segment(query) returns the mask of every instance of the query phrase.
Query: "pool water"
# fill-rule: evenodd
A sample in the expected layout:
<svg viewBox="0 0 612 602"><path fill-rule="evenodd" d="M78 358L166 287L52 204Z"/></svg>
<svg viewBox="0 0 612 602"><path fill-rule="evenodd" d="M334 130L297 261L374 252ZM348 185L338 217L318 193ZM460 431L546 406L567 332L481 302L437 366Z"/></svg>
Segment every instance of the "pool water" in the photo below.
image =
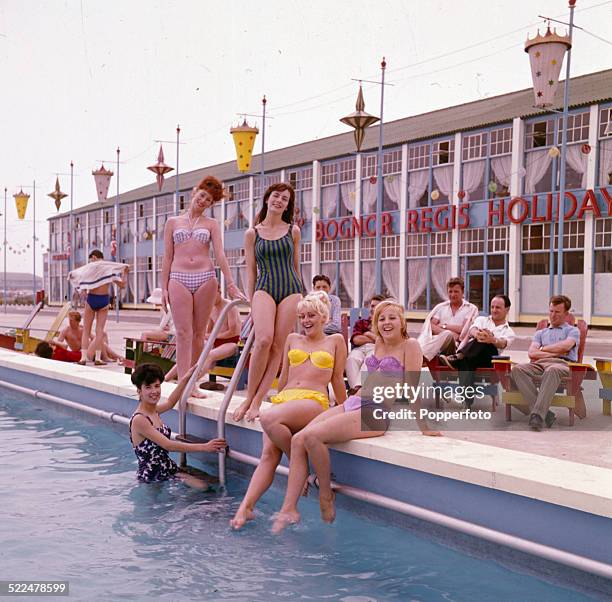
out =
<svg viewBox="0 0 612 602"><path fill-rule="evenodd" d="M0 517L0 579L23 580L69 580L71 600L232 600L239 601L300 600L336 600L344 602L397 601L516 601L561 602L593 599L580 593L457 551L402 528L371 520L340 507L335 525L327 526L319 521L316 495L302 502L303 522L278 537L271 535L269 518L280 507L282 491L273 488L260 502L257 521L236 534L227 525L248 485L245 477L230 473L227 493L202 493L175 482L144 485L135 480L136 461L124 428L60 410L49 404L0 390Z"/></svg>

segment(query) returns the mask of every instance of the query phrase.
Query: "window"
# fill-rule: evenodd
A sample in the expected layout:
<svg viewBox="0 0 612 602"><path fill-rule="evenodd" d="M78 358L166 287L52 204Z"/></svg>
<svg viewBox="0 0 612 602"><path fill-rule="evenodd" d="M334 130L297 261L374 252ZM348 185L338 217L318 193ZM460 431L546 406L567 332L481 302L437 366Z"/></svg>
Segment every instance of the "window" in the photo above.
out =
<svg viewBox="0 0 612 602"><path fill-rule="evenodd" d="M612 137L612 107L600 109L599 137Z"/></svg>
<svg viewBox="0 0 612 602"><path fill-rule="evenodd" d="M487 249L488 253L508 253L508 244L509 230L508 226L499 226L497 227L488 228L488 236Z"/></svg>
<svg viewBox="0 0 612 602"><path fill-rule="evenodd" d="M409 146L408 152L409 156L408 160L409 166L408 165L409 170L414 170L428 168L430 164L430 144L423 144L421 145Z"/></svg>
<svg viewBox="0 0 612 602"><path fill-rule="evenodd" d="M373 154L368 155L364 155L362 158L362 178L368 178L377 175L377 155Z"/></svg>
<svg viewBox="0 0 612 602"><path fill-rule="evenodd" d="M512 151L512 127L506 127L490 131L491 133L490 156L496 156L506 154L510 154Z"/></svg>
<svg viewBox="0 0 612 602"><path fill-rule="evenodd" d="M332 262L336 260L335 241L322 241L320 249L321 262Z"/></svg>
<svg viewBox="0 0 612 602"><path fill-rule="evenodd" d="M428 234L424 233L413 233L406 236L406 257L427 257L428 241Z"/></svg>
<svg viewBox="0 0 612 602"><path fill-rule="evenodd" d="M451 256L451 240L452 240L450 231L445 232L438 232L432 233L431 246L431 256Z"/></svg>
<svg viewBox="0 0 612 602"><path fill-rule="evenodd" d="M312 263L312 243L308 242L302 242L300 248L300 263Z"/></svg>
<svg viewBox="0 0 612 602"><path fill-rule="evenodd" d="M454 163L454 140L449 140L445 141L435 142L433 145L433 165L439 165Z"/></svg>
<svg viewBox="0 0 612 602"><path fill-rule="evenodd" d="M402 153L401 148L400 150L396 150L383 154L383 175L396 174L401 173L402 163Z"/></svg>
<svg viewBox="0 0 612 602"><path fill-rule="evenodd" d="M568 115L568 124L567 141L568 143L577 142L584 142L588 141L589 133L589 129L590 115L589 110L581 113L573 114ZM558 144L562 145L563 117L559 118L558 133Z"/></svg>
<svg viewBox="0 0 612 602"><path fill-rule="evenodd" d="M488 133L485 132L464 136L462 143L462 160L465 161L486 157L487 153Z"/></svg>
<svg viewBox="0 0 612 602"><path fill-rule="evenodd" d="M354 182L356 177L356 162L355 158L351 158L351 159L340 161L339 165L340 173L340 182Z"/></svg>
<svg viewBox="0 0 612 602"><path fill-rule="evenodd" d="M324 186L334 184L338 182L337 163L322 165L321 170L321 185Z"/></svg>
<svg viewBox="0 0 612 602"><path fill-rule="evenodd" d="M552 146L553 142L554 122L552 118L545 120L527 123L525 127L525 146L526 150L542 147Z"/></svg>
<svg viewBox="0 0 612 602"><path fill-rule="evenodd" d="M388 235L382 237L381 241L382 247L382 259L398 259L400 256L400 239L399 235Z"/></svg>
<svg viewBox="0 0 612 602"><path fill-rule="evenodd" d="M376 238L361 238L361 260L376 260Z"/></svg>
<svg viewBox="0 0 612 602"><path fill-rule="evenodd" d="M264 193L267 188L273 184L280 183L280 173L273 174L269 174L264 176ZM261 176L254 176L254 198L261 198Z"/></svg>
<svg viewBox="0 0 612 602"><path fill-rule="evenodd" d="M240 201L249 199L249 180L243 180L241 181L233 182L228 185L228 191L229 195L228 200L233 201Z"/></svg>
<svg viewBox="0 0 612 602"><path fill-rule="evenodd" d="M185 210L186 206L185 195L181 195L179 196L179 200L178 207L179 211L181 211Z"/></svg>
<svg viewBox="0 0 612 602"><path fill-rule="evenodd" d="M354 240L340 240L338 244L338 257L339 261L353 261L355 256L354 249L355 249Z"/></svg>
<svg viewBox="0 0 612 602"><path fill-rule="evenodd" d="M294 188L297 191L308 189L312 189L312 184L313 172L312 168L304 168L306 169L295 171L289 171L289 182Z"/></svg>
<svg viewBox="0 0 612 602"><path fill-rule="evenodd" d="M595 220L595 249L608 249L612 248L612 216L607 218L600 218Z"/></svg>
<svg viewBox="0 0 612 602"><path fill-rule="evenodd" d="M471 229L461 230L460 235L460 243L459 254L462 256L472 254L484 254L485 228L473 228Z"/></svg>
<svg viewBox="0 0 612 602"><path fill-rule="evenodd" d="M522 256L523 276L536 275L548 275L550 271L550 264L551 224L524 224L523 229ZM563 243L564 247L563 260L563 274L582 274L584 270L584 220L564 221L564 230ZM555 222L553 243L554 249L558 249L558 224ZM554 251L554 271L556 274L557 254Z"/></svg>

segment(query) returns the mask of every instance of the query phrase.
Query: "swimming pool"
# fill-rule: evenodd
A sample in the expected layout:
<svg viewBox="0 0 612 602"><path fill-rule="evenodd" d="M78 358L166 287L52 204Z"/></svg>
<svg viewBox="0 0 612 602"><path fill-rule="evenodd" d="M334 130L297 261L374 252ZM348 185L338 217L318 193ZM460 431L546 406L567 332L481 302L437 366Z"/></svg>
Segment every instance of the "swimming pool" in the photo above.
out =
<svg viewBox="0 0 612 602"><path fill-rule="evenodd" d="M511 570L492 561L462 553L413 532L342 509L332 527L320 524L316 496L302 502L304 523L279 537L271 536L269 518L281 505L281 489L272 490L262 499L257 521L238 534L230 531L227 525L248 484L242 475L231 474L226 494L197 492L177 483L142 485L135 480L136 463L125 429L61 410L43 402L0 390L0 453L3 458L0 483L3 519L0 523L0 579L70 580L70 600L241 600L336 600L347 602L378 600L463 601L505 600L572 601L594 599L583 593L544 581L528 573Z"/></svg>

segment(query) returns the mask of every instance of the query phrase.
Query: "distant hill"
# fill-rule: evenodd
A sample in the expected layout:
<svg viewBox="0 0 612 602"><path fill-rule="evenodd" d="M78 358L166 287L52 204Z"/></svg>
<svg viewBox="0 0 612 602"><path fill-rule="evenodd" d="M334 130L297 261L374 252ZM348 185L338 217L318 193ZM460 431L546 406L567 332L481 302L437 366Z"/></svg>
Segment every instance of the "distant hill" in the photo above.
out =
<svg viewBox="0 0 612 602"><path fill-rule="evenodd" d="M7 291L19 291L24 290L31 291L32 289L33 278L31 273L23 272L7 272L6 276L7 282ZM36 276L36 283L37 289L43 289L43 278L39 276ZM4 273L0 271L0 291L4 286Z"/></svg>

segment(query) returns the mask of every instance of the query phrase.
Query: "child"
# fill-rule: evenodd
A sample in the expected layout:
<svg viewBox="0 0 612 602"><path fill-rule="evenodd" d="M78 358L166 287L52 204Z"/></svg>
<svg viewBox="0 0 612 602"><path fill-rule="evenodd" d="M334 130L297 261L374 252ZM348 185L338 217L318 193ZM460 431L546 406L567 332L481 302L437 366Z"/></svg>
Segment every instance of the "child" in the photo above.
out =
<svg viewBox="0 0 612 602"><path fill-rule="evenodd" d="M130 439L138 460L138 480L145 482L162 481L174 477L179 478L192 487L206 488L206 483L182 471L169 456L168 452L173 451L193 453L200 452L218 452L223 450L226 444L224 439L214 439L206 443L198 444L175 441L170 438L171 430L161 421L160 414L174 407L179 400L193 372L194 368L187 372L166 401L160 401L161 393L161 385L164 380L164 374L160 367L153 364L142 364L136 368L131 377L132 382L137 388L139 396L139 403L130 421Z"/></svg>

